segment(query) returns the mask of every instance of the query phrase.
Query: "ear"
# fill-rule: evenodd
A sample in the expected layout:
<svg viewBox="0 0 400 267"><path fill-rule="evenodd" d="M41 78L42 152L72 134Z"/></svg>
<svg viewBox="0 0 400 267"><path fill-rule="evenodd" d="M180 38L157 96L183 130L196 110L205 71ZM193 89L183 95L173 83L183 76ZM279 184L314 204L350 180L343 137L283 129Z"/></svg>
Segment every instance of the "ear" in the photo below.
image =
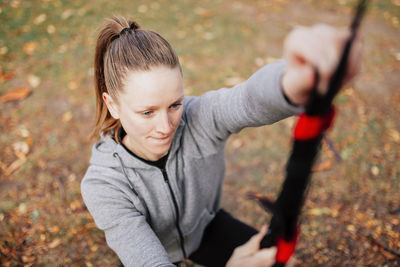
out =
<svg viewBox="0 0 400 267"><path fill-rule="evenodd" d="M103 93L102 96L102 98L106 105L111 115L114 119L118 119L120 118L119 113L119 108L118 106L112 98L108 93Z"/></svg>

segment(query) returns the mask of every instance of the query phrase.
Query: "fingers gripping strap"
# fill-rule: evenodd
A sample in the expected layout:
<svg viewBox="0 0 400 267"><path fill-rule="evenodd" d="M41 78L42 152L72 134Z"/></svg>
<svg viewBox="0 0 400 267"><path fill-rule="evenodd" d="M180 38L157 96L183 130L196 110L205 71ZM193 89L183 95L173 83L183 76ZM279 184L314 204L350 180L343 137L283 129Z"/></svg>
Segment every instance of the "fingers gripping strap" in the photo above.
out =
<svg viewBox="0 0 400 267"><path fill-rule="evenodd" d="M294 130L294 138L297 140L308 140L317 138L319 136L332 125L333 119L335 114L335 110L333 106L332 106L328 114L324 115L314 115L312 116L304 114L304 113L300 115Z"/></svg>

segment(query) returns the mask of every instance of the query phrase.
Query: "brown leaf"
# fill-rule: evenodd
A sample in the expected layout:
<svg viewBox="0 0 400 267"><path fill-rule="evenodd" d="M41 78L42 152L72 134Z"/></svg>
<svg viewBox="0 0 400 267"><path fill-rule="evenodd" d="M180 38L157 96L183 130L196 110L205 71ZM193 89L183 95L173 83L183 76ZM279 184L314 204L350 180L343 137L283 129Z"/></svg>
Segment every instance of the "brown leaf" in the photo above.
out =
<svg viewBox="0 0 400 267"><path fill-rule="evenodd" d="M4 172L5 176L9 176L10 175L15 171L18 169L25 163L26 159L18 159L16 160L7 167Z"/></svg>
<svg viewBox="0 0 400 267"><path fill-rule="evenodd" d="M10 73L3 73L5 74L0 73L0 81L5 81L9 80L13 78L14 74L9 72Z"/></svg>
<svg viewBox="0 0 400 267"><path fill-rule="evenodd" d="M27 79L30 85L34 88L36 88L41 82L41 81L40 77L39 77L35 75L32 74L28 76Z"/></svg>
<svg viewBox="0 0 400 267"><path fill-rule="evenodd" d="M53 240L49 245L49 248L53 249L54 248L60 245L61 244L61 240L57 238L58 239Z"/></svg>
<svg viewBox="0 0 400 267"><path fill-rule="evenodd" d="M62 117L62 121L65 122L69 122L73 117L73 115L71 111L68 111L64 113Z"/></svg>
<svg viewBox="0 0 400 267"><path fill-rule="evenodd" d="M34 19L33 23L37 25L42 23L46 20L47 16L47 15L43 13L44 14L41 14Z"/></svg>
<svg viewBox="0 0 400 267"><path fill-rule="evenodd" d="M322 162L317 165L315 165L312 169L313 172L324 171L328 170L332 168L332 164L330 160Z"/></svg>
<svg viewBox="0 0 400 267"><path fill-rule="evenodd" d="M311 209L306 213L309 215L316 216L327 215L331 214L331 209L330 209L326 207L321 207L323 208L315 208Z"/></svg>
<svg viewBox="0 0 400 267"><path fill-rule="evenodd" d="M24 87L20 87L22 88L17 88L0 96L0 103L14 101L19 101L25 98L30 95L31 92L32 91Z"/></svg>
<svg viewBox="0 0 400 267"><path fill-rule="evenodd" d="M22 256L22 261L25 263L30 263L34 261L35 261L36 257L35 259L35 256Z"/></svg>
<svg viewBox="0 0 400 267"><path fill-rule="evenodd" d="M386 258L390 260L392 260L396 258L396 255L395 255L391 253L386 251L387 250L381 249L380 251L385 257Z"/></svg>
<svg viewBox="0 0 400 267"><path fill-rule="evenodd" d="M194 10L196 14L202 17L207 18L205 17L210 17L212 16L212 12L210 12L210 11L200 7L198 8L197 8Z"/></svg>
<svg viewBox="0 0 400 267"><path fill-rule="evenodd" d="M59 227L58 226L54 226L50 229L51 233L55 234L59 232Z"/></svg>
<svg viewBox="0 0 400 267"><path fill-rule="evenodd" d="M33 55L33 54L36 49L38 45L36 42L28 42L24 44L23 49L25 53L29 55Z"/></svg>
<svg viewBox="0 0 400 267"><path fill-rule="evenodd" d="M27 154L28 154L30 149L28 144L25 142L15 142L17 143L13 143L13 146L14 152L19 159L25 159Z"/></svg>

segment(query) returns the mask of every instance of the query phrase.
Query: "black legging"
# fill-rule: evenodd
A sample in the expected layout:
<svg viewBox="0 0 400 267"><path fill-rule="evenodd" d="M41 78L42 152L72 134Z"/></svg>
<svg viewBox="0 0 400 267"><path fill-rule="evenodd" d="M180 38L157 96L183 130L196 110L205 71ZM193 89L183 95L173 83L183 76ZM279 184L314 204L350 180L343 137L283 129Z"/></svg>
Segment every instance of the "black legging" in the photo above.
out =
<svg viewBox="0 0 400 267"><path fill-rule="evenodd" d="M222 209L217 212L217 213L213 220L209 224L206 228L199 248L190 255L189 259L198 264L208 267L224 267L231 256L235 248L247 242L252 236L258 232L257 230L233 217L229 213ZM119 267L123 267L122 262ZM177 265L180 263L174 263Z"/></svg>
<svg viewBox="0 0 400 267"><path fill-rule="evenodd" d="M222 209L218 211L215 217L206 228L199 248L195 252L190 255L189 259L196 263L209 267L224 267L232 254L235 248L247 242L252 236L258 232L257 230L231 216L229 213Z"/></svg>

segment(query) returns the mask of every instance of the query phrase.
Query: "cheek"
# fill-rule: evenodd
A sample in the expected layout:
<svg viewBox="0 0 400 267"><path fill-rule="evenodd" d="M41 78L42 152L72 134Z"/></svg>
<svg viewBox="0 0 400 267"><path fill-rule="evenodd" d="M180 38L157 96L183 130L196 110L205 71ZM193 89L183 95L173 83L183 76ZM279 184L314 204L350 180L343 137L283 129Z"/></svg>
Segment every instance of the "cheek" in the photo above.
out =
<svg viewBox="0 0 400 267"><path fill-rule="evenodd" d="M123 127L126 131L128 133L131 135L134 135L138 137L148 134L151 130L152 129L151 124L147 121L145 121L137 115L135 114L125 114L125 116L121 116L120 120Z"/></svg>
<svg viewBox="0 0 400 267"><path fill-rule="evenodd" d="M178 126L183 113L183 108L182 108L174 114L173 119L173 124L176 128Z"/></svg>

